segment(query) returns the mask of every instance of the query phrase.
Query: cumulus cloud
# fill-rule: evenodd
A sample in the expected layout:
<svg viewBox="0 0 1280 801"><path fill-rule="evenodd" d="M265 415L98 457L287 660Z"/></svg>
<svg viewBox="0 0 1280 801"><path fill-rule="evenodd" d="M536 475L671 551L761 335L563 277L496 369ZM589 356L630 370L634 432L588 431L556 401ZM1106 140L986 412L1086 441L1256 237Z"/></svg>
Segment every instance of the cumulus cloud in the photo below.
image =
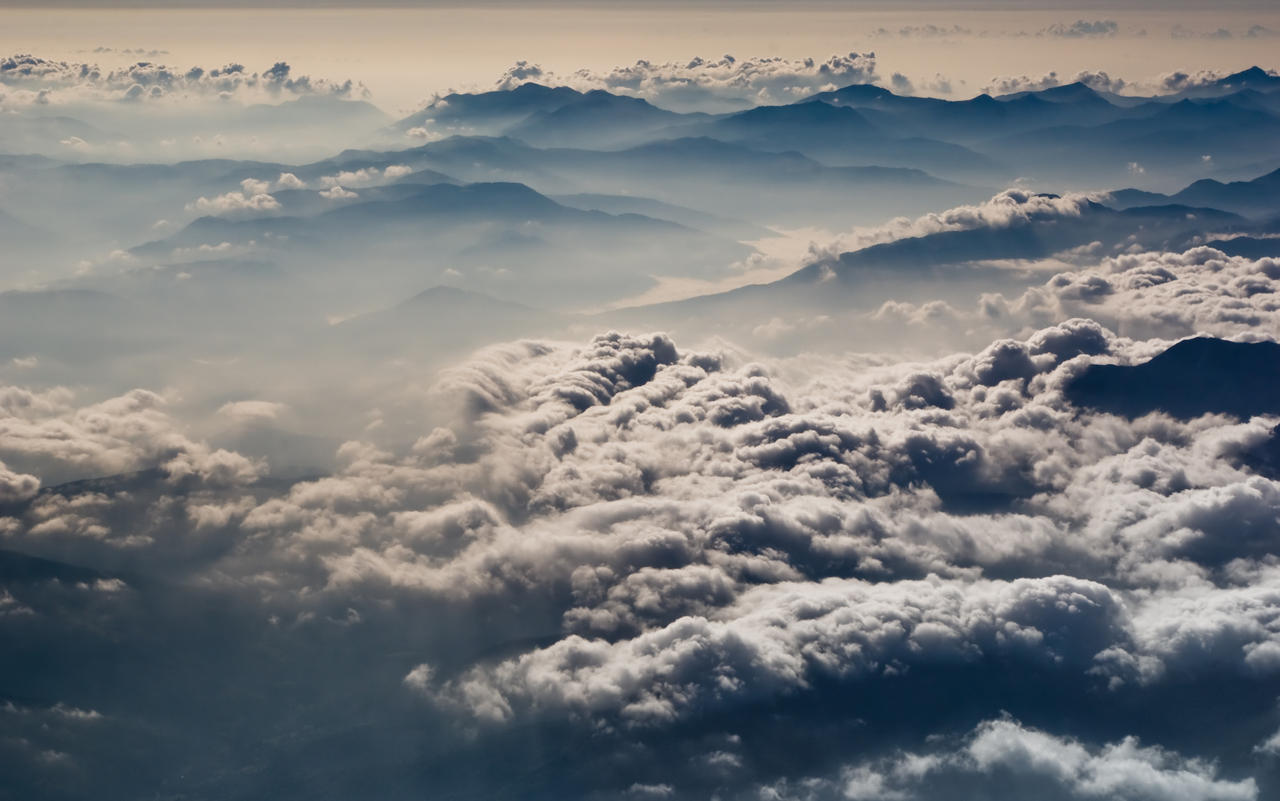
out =
<svg viewBox="0 0 1280 801"><path fill-rule="evenodd" d="M705 706L742 701L744 696L774 696L805 688L822 677L850 678L899 672L911 664L961 662L1000 652L1039 651L1044 659L1081 658L1091 642L1105 642L1118 610L1116 599L1101 585L1063 577L1003 583L967 582L963 588L941 581L877 583L829 579L818 585L782 583L745 592L732 604L710 616L684 616L664 626L615 643L572 635L551 646L494 666L472 670L438 688L432 698L481 719L500 722L532 711L583 718L615 718L625 725L660 725L700 713ZM1064 637L1060 644L1047 642L1042 630L1051 628Z"/></svg>
<svg viewBox="0 0 1280 801"><path fill-rule="evenodd" d="M36 476L14 472L0 462L0 502L11 502L24 500L33 496L39 488L40 480Z"/></svg>
<svg viewBox="0 0 1280 801"><path fill-rule="evenodd" d="M1008 717L984 721L958 742L934 743L930 750L901 752L880 760L848 765L837 778L808 780L799 788L785 782L766 787L762 794L776 798L917 799L935 797L946 788L963 787L982 796L995 797L1011 786L1035 786L1040 796L1069 799L1123 799L1127 801L1152 801L1175 798L1190 801L1252 801L1259 798L1259 788L1253 779L1234 780L1221 777L1217 765L1158 747L1145 746L1133 736L1097 747L1026 726Z"/></svg>
<svg viewBox="0 0 1280 801"><path fill-rule="evenodd" d="M517 62L499 78L496 89L509 89L529 81L554 85L566 85L583 90L596 89L645 98L663 107L686 108L701 104L722 105L770 104L793 102L814 93L853 84L872 83L878 79L875 53L851 53L833 56L825 60L773 57L737 58L729 54L717 59L696 58L683 62L656 62L645 60L603 71L583 69L567 75L558 75L528 62Z"/></svg>
<svg viewBox="0 0 1280 801"><path fill-rule="evenodd" d="M23 91L31 102L60 102L76 100L110 100L133 101L202 96L213 98L293 96L316 94L348 97L368 94L364 87L351 81L335 82L303 76L293 76L288 63L278 62L263 71L252 71L237 62L211 69L196 66L185 69L173 68L153 61L142 61L115 69L105 69L90 63L46 59L32 54L17 54L0 59L0 85Z"/></svg>
<svg viewBox="0 0 1280 801"><path fill-rule="evenodd" d="M345 200L357 198L359 196L357 192L351 191L338 184L334 184L327 189L318 192L319 196L331 200Z"/></svg>
<svg viewBox="0 0 1280 801"><path fill-rule="evenodd" d="M440 388L476 416L472 433L435 432L402 457L351 442L339 452L347 467L332 477L296 484L285 494L210 520L239 522L252 547L218 572L271 569L274 583L344 596L421 595L456 601L562 593L564 638L515 657L450 673L424 661L404 682L446 710L493 724L532 714L650 728L759 698L802 693L817 682L875 680L932 665L1008 659L1047 667L1112 692L1226 659L1242 671L1274 671L1276 569L1242 567L1218 586L1203 582L1203 570L1227 557L1196 545L1223 518L1240 521L1247 503L1265 517L1280 499L1271 482L1232 458L1270 431L1268 421L1135 419L1076 411L1063 399L1062 384L1092 358L1139 358L1148 351L1082 319L937 362L848 375L826 371L797 388L764 366L696 352L681 354L666 337L603 336L580 350L528 344L496 350L449 375ZM185 463L202 456L205 481L217 479L221 460L184 443L165 463L180 475L198 471ZM1002 498L978 517L953 513L973 498ZM61 396L28 402L62 405Z"/></svg>
<svg viewBox="0 0 1280 801"><path fill-rule="evenodd" d="M943 338L977 347L996 338L1026 335L1057 320L1083 318L1095 320L1119 335L1137 340L1169 341L1200 335L1249 340L1280 338L1280 324L1274 300L1279 289L1275 260L1230 256L1210 246L1197 246L1183 252L1122 252L1128 249L1122 241L1109 256L1098 242L1058 254L1044 261L1019 264L1018 269L1041 271L1048 279L1019 293L987 293L970 305L943 301L886 301L873 310L824 315L757 332L761 340L841 336L839 332L855 331L858 341L876 342L891 336L922 343L936 343ZM856 244L893 236L891 229L850 234ZM814 248L815 258L831 258L841 247Z"/></svg>
<svg viewBox="0 0 1280 801"><path fill-rule="evenodd" d="M1069 38L1114 37L1119 29L1119 24L1113 20L1090 20L1079 19L1070 24L1058 23L1053 24L1040 31L1039 35Z"/></svg>
<svg viewBox="0 0 1280 801"><path fill-rule="evenodd" d="M306 188L306 183L297 177L294 173L288 172L282 172L275 183L275 188L279 190L285 190L302 189Z"/></svg>
<svg viewBox="0 0 1280 801"><path fill-rule="evenodd" d="M252 481L259 468L243 457L190 439L181 431L181 425L165 412L166 400L156 393L140 390L84 406L76 406L72 391L62 388L39 391L10 386L0 388L0 456L12 466L4 472L6 488L16 486L26 494L35 489L26 476L13 474L12 465L21 465L40 476L57 478L86 477L159 467L175 478L194 474L237 482Z"/></svg>
<svg viewBox="0 0 1280 801"><path fill-rule="evenodd" d="M212 197L200 197L186 206L187 211L192 211L203 214L221 215L238 214L252 214L275 211L281 207L277 198L266 192L269 186L267 182L253 179L245 179L242 183L242 191L230 192Z"/></svg>
<svg viewBox="0 0 1280 801"><path fill-rule="evenodd" d="M389 182L408 175L412 173L412 169L406 165L390 165L382 169L374 167L361 168L354 171L341 171L335 175L321 177L320 181L323 186L331 188L340 187L351 187L358 188L374 186Z"/></svg>

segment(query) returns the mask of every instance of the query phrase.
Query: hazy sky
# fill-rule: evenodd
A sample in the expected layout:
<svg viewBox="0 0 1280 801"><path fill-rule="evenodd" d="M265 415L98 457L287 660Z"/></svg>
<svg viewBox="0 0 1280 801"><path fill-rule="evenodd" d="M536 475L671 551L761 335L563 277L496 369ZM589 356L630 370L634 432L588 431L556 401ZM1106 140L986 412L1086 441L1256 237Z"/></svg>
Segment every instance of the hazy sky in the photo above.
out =
<svg viewBox="0 0 1280 801"><path fill-rule="evenodd" d="M0 53L32 52L43 56L115 66L139 59L136 54L92 53L95 48L165 51L148 57L177 68L218 66L233 60L259 70L282 58L299 74L364 81L376 102L391 112L410 109L438 90L489 86L513 61L526 60L563 74L581 68L604 69L640 59L683 61L696 56L773 56L826 58L838 53L875 51L884 77L900 71L920 85L941 75L950 81L954 97L973 95L997 75L1104 70L1133 82L1176 69L1238 69L1256 63L1273 66L1280 16L1273 3L1232 4L1232 11L1179 4L1121 3L1100 7L1009 8L1007 3L984 4L980 11L948 3L916 3L909 10L876 8L878 4L821 4L800 14L794 6L711 2L653 12L652 7L627 4L451 8L441 4L409 3L411 10L357 8L228 10L229 3L193 3L182 9L93 8L20 9L7 12L0 38ZM1115 22L1114 35L1080 37L1052 34L1077 22Z"/></svg>

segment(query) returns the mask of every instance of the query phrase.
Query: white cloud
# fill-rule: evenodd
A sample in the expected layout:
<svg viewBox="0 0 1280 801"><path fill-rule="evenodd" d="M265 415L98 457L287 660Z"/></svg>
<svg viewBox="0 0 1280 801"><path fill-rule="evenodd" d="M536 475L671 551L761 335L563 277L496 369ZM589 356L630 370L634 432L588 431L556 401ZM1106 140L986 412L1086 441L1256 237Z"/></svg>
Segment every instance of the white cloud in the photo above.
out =
<svg viewBox="0 0 1280 801"><path fill-rule="evenodd" d="M366 88L351 81L335 82L303 76L294 77L288 65L281 61L258 73L235 63L212 69L193 67L186 69L173 68L153 61L142 61L115 69L104 69L95 64L48 59L30 54L17 54L0 59L0 85L26 90L31 96L31 102L46 103L87 100L158 101L195 95L213 98L239 96L247 99L322 94L344 97L367 94Z"/></svg>
<svg viewBox="0 0 1280 801"><path fill-rule="evenodd" d="M241 422L255 422L275 419L288 408L285 404L261 400L245 400L241 401L229 402L218 408L217 414Z"/></svg>
<svg viewBox="0 0 1280 801"><path fill-rule="evenodd" d="M1079 19L1070 24L1058 23L1053 24L1040 31L1040 35L1070 38L1083 38L1114 37L1120 28L1115 20L1089 20Z"/></svg>
<svg viewBox="0 0 1280 801"><path fill-rule="evenodd" d="M280 208L279 200L261 190L266 188L266 182L249 179L244 182L245 186L244 191L227 193L213 197L199 197L185 208L198 213L218 215L237 214L253 214L274 211Z"/></svg>
<svg viewBox="0 0 1280 801"><path fill-rule="evenodd" d="M306 183L299 179L294 173L288 172L282 172L275 183L275 189L293 190L306 188Z"/></svg>
<svg viewBox="0 0 1280 801"><path fill-rule="evenodd" d="M607 71L581 70L565 75L558 75L526 62L518 62L506 71L497 82L497 89L509 89L529 81L552 85L566 85L583 90L598 89L645 98L660 106L683 108L705 104L772 104L792 102L814 93L854 84L872 83L877 80L875 53L851 53L824 60L765 57L741 59L726 55L718 59L695 58L682 62L656 62L641 60L630 66L619 66Z"/></svg>
<svg viewBox="0 0 1280 801"><path fill-rule="evenodd" d="M379 169L375 167L362 168L354 171L343 171L331 176L322 176L320 180L321 184L331 188L344 186L357 188L375 186L403 177L412 173L413 169L405 165L390 165L383 169Z"/></svg>
<svg viewBox="0 0 1280 801"><path fill-rule="evenodd" d="M336 200L340 200L353 199L359 197L358 193L346 189L340 185L335 184L328 189L319 191L319 196L327 199Z"/></svg>

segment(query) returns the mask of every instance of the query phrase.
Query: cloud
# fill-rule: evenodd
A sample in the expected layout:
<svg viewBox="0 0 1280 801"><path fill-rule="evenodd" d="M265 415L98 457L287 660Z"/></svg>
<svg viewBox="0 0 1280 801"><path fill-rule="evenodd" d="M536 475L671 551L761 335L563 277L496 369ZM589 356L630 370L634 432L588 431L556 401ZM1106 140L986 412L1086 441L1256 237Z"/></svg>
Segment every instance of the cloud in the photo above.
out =
<svg viewBox="0 0 1280 801"><path fill-rule="evenodd" d="M695 58L684 62L654 62L646 60L604 71L582 69L567 75L554 74L535 64L519 61L499 78L496 89L509 89L528 81L554 85L566 85L583 90L596 89L645 98L662 107L687 108L702 104L719 105L773 104L793 102L814 93L853 84L872 83L878 79L875 54L851 52L824 60L763 57L741 59L726 55L718 59Z"/></svg>
<svg viewBox="0 0 1280 801"><path fill-rule="evenodd" d="M0 462L0 503L8 503L25 500L35 495L40 486L40 480L36 476L14 472Z"/></svg>
<svg viewBox="0 0 1280 801"><path fill-rule="evenodd" d="M275 189L280 190L293 190L306 188L306 183L297 177L294 173L288 172L282 172L275 183Z"/></svg>
<svg viewBox="0 0 1280 801"><path fill-rule="evenodd" d="M260 72L253 72L238 62L210 69L195 66L183 70L150 61L140 61L124 67L107 69L88 63L47 59L28 53L0 58L0 85L26 91L32 102L68 102L78 100L158 101L162 99L201 96L215 99L242 96L247 99L318 94L345 97L365 95L368 90L352 81L334 82L303 76L292 77L288 63L279 62Z"/></svg>
<svg viewBox="0 0 1280 801"><path fill-rule="evenodd" d="M327 189L318 192L319 196L331 200L343 200L354 199L358 197L358 193L346 189L340 185L334 184Z"/></svg>
<svg viewBox="0 0 1280 801"><path fill-rule="evenodd" d="M1059 217L1080 217L1100 195L1072 193L1062 196L1033 192L1019 188L1009 188L983 203L956 207L939 212L932 212L916 218L899 217L877 226L860 228L836 236L819 244L810 244L809 261L832 257L874 245L912 237L919 237L943 232L989 228L996 229Z"/></svg>
<svg viewBox="0 0 1280 801"><path fill-rule="evenodd" d="M339 187L352 187L359 188L379 185L411 174L414 170L406 165L390 165L381 170L375 167L360 168L354 171L343 171L331 176L323 176L319 179L322 185L330 188Z"/></svg>
<svg viewBox="0 0 1280 801"><path fill-rule="evenodd" d="M186 206L187 211L213 215L252 214L275 211L280 208L280 202L273 196L266 193L268 182L251 179L245 179L242 191L227 193L212 197L200 197Z"/></svg>
<svg viewBox="0 0 1280 801"><path fill-rule="evenodd" d="M1249 340L1261 338L1280 339L1280 322L1272 301L1280 287L1275 259L1231 256L1206 245L1180 252L1123 252L1127 245L1121 241L1108 256L1098 242L1037 262L1021 263L1015 267L1048 276L1044 282L1018 293L984 293L975 303L886 301L875 309L823 314L822 319L796 320L776 330L760 330L760 338L786 341L790 335L801 341L832 337L841 342L876 342L893 336L932 347L943 338L952 343L967 342L974 348L999 337L1023 336L1057 320L1091 319L1122 336L1136 340L1170 341L1200 335ZM911 234L910 220L897 225L849 234L839 243L857 245ZM838 245L814 249L815 258L825 259L844 249Z"/></svg>
<svg viewBox="0 0 1280 801"><path fill-rule="evenodd" d="M245 400L226 403L217 410L217 414L239 422L251 422L273 420L288 408L285 404L260 400Z"/></svg>
<svg viewBox="0 0 1280 801"><path fill-rule="evenodd" d="M1029 727L1007 717L982 721L966 737L917 752L900 752L884 759L847 766L838 778L807 780L808 798L917 799L936 797L947 788L962 787L983 797L999 797L1012 787L1034 787L1041 797L1072 799L1123 799L1127 801L1152 801L1175 798L1190 801L1253 801L1259 797L1259 788L1253 778L1236 781L1219 777L1216 765L1158 747L1144 746L1133 736L1097 747ZM792 798L789 783L780 783L765 790L777 798Z"/></svg>
<svg viewBox="0 0 1280 801"><path fill-rule="evenodd" d="M974 32L969 28L956 24L949 26L943 26L930 23L921 25L906 25L892 31L883 27L873 30L871 35L879 37L897 36L903 38L946 38L972 36Z"/></svg>
<svg viewBox="0 0 1280 801"><path fill-rule="evenodd" d="M1115 20L1097 20L1091 21L1080 19L1070 24L1058 23L1053 24L1041 30L1037 35L1067 38L1081 38L1114 37L1120 28Z"/></svg>
<svg viewBox="0 0 1280 801"><path fill-rule="evenodd" d="M1198 31L1187 28L1180 24L1176 24L1170 28L1170 37L1176 39L1197 39L1226 40L1236 38L1230 30L1220 27L1210 31ZM1251 38L1255 38L1260 35L1265 37L1265 27L1254 25L1245 35ZM1254 33L1257 28L1261 32Z"/></svg>
<svg viewBox="0 0 1280 801"><path fill-rule="evenodd" d="M990 682L980 724L948 753L924 746L901 769L875 758L852 764L832 792L927 794L932 781L997 782L1010 774L1068 797L1254 798L1249 779L1224 779L1205 761L1121 737L1090 745L1078 727L1052 735L996 717L1039 709L1005 683L1022 676L1093 703L1161 704L1159 692L1271 681L1280 669L1280 570L1270 560L1280 485L1250 456L1273 437L1275 419L1120 417L1071 406L1062 388L1091 362L1141 362L1168 346L1131 323L1155 314L1156 337L1205 324L1231 334L1264 329L1240 303L1276 315L1247 283L1280 269L1203 248L1180 254L1125 254L1053 279L1013 301L985 298L992 325L1025 329L976 349L917 363L860 357L760 359L732 349L683 349L667 335L607 333L582 343L523 341L488 348L433 381L432 405L456 410L450 422L398 443L347 442L329 476L264 484L254 462L178 432L162 398L141 391L82 407L68 390L5 390L0 454L12 473L38 478L158 468L155 478L34 495L29 481L16 492L0 536L52 557L173 569L207 591L233 592L270 619L402 631L415 620L490 620L460 654L449 637L402 642L395 692L420 701L416 714L491 747L515 727L550 726L601 738L654 738L694 750L710 726L750 718L758 705L811 710L815 697L911 692L943 674ZM1037 213L1071 214L1071 199L1018 195L963 213L988 225ZM271 417L275 405L243 400L221 407L225 416ZM681 782L621 771L617 790ZM811 718L771 724L772 737L790 740ZM946 729L945 721L924 707L912 712L927 732ZM719 741L705 749L732 761L737 748ZM1079 308L1115 327L1081 318L1052 322Z"/></svg>
<svg viewBox="0 0 1280 801"><path fill-rule="evenodd" d="M0 388L0 458L44 477L60 479L118 473L158 466L172 478L195 474L207 479L218 478L233 482L251 481L257 474L257 466L239 455L211 448L182 434L180 425L165 412L166 400L154 393L140 389L87 406L74 406L74 393L64 388L37 391L13 386ZM28 480L6 468L7 486L30 487Z"/></svg>
<svg viewBox="0 0 1280 801"><path fill-rule="evenodd" d="M662 627L613 643L570 636L553 645L491 667L476 668L436 689L431 698L482 720L500 722L532 712L589 719L615 719L625 726L663 725L699 713L705 707L794 692L824 677L851 678L903 670L912 664L963 662L988 654L1040 649L1043 658L1092 656L1055 650L1041 630L1053 627L1068 650L1106 639L1119 610L1116 600L1103 586L1062 577L997 584L971 582L962 587L941 581L878 583L828 580L817 586L783 583L748 591L713 617L684 616Z"/></svg>

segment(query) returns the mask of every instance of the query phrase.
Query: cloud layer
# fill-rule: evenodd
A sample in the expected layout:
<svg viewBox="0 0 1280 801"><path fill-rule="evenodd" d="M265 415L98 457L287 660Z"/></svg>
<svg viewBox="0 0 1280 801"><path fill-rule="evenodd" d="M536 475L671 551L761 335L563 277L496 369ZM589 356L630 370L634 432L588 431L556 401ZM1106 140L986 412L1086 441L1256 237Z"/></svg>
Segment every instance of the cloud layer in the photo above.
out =
<svg viewBox="0 0 1280 801"><path fill-rule="evenodd" d="M710 731L727 738L743 709L810 702L814 694L906 692L931 675L1032 675L1097 702L1141 709L1174 688L1265 687L1280 669L1280 570L1273 558L1280 487L1260 456L1274 439L1275 419L1120 417L1071 406L1063 387L1091 362L1146 360L1188 329L1256 336L1274 318L1273 291L1258 288L1277 268L1202 248L1185 253L1120 256L1006 303L1002 315L1047 318L1085 309L1108 324L1075 318L927 363L752 359L733 351L686 350L664 335L603 334L583 345L525 342L494 347L442 376L434 392L458 417L395 452L352 441L340 447L342 470L276 490L260 483L253 462L174 433L160 397L141 392L78 408L68 393L7 390L4 491L11 510L0 527L8 544L71 561L133 565L166 563L200 585L248 596L273 619L362 621L426 606L468 616L502 609L476 647L481 654L512 630L542 632L543 642L510 655L463 657L430 646L410 648L397 691L446 725L496 739L510 726L561 725L609 738L663 736L696 754ZM810 783L759 775L757 790L778 797L928 797L933 781L984 785L1006 775L1067 797L1257 799L1255 782L1161 743L1160 730L1120 731L1090 745L1086 728L1050 733L997 717L1002 708L1038 716L1038 705L995 690L998 707L980 707L949 751L908 738L901 753L823 765ZM185 488L174 497L140 485L35 495L34 462L68 465L92 474L159 466L155 481ZM725 766L743 758L730 738L696 758ZM225 413L274 419L278 404L227 404ZM926 727L955 727L921 708ZM791 743L799 734L783 727L773 734Z"/></svg>

